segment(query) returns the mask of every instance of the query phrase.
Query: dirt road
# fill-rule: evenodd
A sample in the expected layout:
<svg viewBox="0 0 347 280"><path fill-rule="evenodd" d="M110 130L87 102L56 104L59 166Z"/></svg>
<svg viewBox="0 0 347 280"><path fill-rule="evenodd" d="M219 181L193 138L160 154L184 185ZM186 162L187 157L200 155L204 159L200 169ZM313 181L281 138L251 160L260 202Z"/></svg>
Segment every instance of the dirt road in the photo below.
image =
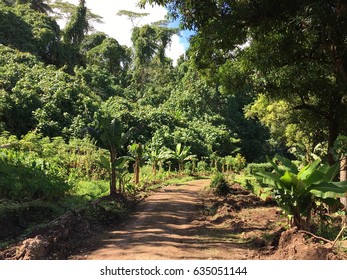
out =
<svg viewBox="0 0 347 280"><path fill-rule="evenodd" d="M223 239L217 236L214 228L211 232L202 215L201 198L203 188L209 184L209 180L198 180L179 185L163 187L160 191L154 193L141 204L135 214L127 222L120 226L115 230L104 233L96 237L97 243L96 245L97 249L79 256L76 258L83 259L89 259L108 260L115 259L119 260L188 259L248 259L254 257L254 253L244 248L240 248L238 243ZM226 229L219 229L219 234Z"/></svg>
<svg viewBox="0 0 347 280"><path fill-rule="evenodd" d="M264 201L236 183L231 186L227 195L223 196L216 196L203 189L209 184L209 180L198 180L178 185L164 187L150 196L138 206L137 211L122 224L113 225L113 228L95 236L88 238L88 234L83 238L61 242L60 247L56 244L56 251L52 250L50 259L84 259L107 260L181 260L185 259L194 260L219 259L223 260L234 259L287 259L312 260L347 259L346 255L339 250L334 251L330 243L322 244L316 241L316 237L293 228L286 231L284 227L287 223L286 218L272 200ZM47 251L47 244L52 238L41 234L33 238L29 238L18 244L0 252L0 259L43 259ZM63 221L71 221L71 225L77 226L79 233L88 232L89 224L82 221L80 216L70 215L68 220L65 215ZM50 229L48 233L56 233ZM69 225L65 222L61 225Z"/></svg>

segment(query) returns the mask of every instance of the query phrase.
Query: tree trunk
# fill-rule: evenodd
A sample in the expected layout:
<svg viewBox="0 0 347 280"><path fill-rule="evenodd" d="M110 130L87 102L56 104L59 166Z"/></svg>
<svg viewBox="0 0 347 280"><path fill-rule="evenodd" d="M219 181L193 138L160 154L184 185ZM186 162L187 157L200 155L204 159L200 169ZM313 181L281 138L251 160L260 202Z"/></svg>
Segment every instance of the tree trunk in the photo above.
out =
<svg viewBox="0 0 347 280"><path fill-rule="evenodd" d="M140 168L140 164L139 160L136 160L134 169L135 177L135 181L134 179L135 185L139 184L139 180Z"/></svg>
<svg viewBox="0 0 347 280"><path fill-rule="evenodd" d="M340 161L340 181L347 181L347 156L343 156Z"/></svg>
<svg viewBox="0 0 347 280"><path fill-rule="evenodd" d="M332 165L335 163L335 160L332 153L332 149L337 138L339 134L338 125L338 123L336 119L332 117L331 116L328 120L329 124L328 125L328 134L329 132L328 139L328 162L331 166Z"/></svg>
<svg viewBox="0 0 347 280"><path fill-rule="evenodd" d="M116 186L116 174L115 165L116 153L114 149L112 147L110 151L111 167L111 173L110 190L110 195L115 195L117 193Z"/></svg>
<svg viewBox="0 0 347 280"><path fill-rule="evenodd" d="M156 162L153 162L152 167L152 172L155 177L156 175Z"/></svg>
<svg viewBox="0 0 347 280"><path fill-rule="evenodd" d="M183 173L184 169L184 162L181 160L179 160L179 167L180 173Z"/></svg>
<svg viewBox="0 0 347 280"><path fill-rule="evenodd" d="M342 156L340 162L340 181L347 181L347 156ZM347 197L345 194L345 197L340 198L341 203L344 205L345 211L347 210ZM345 216L343 217L342 226L346 226L347 222L347 216Z"/></svg>

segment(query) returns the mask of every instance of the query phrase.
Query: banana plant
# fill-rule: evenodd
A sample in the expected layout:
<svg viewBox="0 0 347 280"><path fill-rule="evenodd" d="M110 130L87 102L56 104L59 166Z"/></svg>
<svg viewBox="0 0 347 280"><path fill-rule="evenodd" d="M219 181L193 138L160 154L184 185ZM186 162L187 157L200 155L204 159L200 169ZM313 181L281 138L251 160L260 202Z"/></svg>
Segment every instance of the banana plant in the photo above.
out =
<svg viewBox="0 0 347 280"><path fill-rule="evenodd" d="M141 163L143 159L143 147L142 145L138 143L134 143L128 147L128 149L133 158L132 159L134 162L134 181L135 185L139 184L139 179L140 169Z"/></svg>
<svg viewBox="0 0 347 280"><path fill-rule="evenodd" d="M273 191L274 197L282 209L287 213L288 217L292 217L292 226L296 226L299 228L305 228L309 227L311 211L313 206L318 200L322 201L328 205L331 205L337 202L337 198L344 196L347 191L347 182L333 182L339 170L339 163L332 166L325 164L321 164L321 160L317 160L299 170L295 164L286 158L276 155L273 160L267 159L274 169L273 173L265 172L260 172L256 173L257 178L261 180L265 184L271 186Z"/></svg>
<svg viewBox="0 0 347 280"><path fill-rule="evenodd" d="M172 158L177 160L178 161L179 169L180 172L183 172L184 168L184 162L190 160L191 160L197 156L195 155L191 155L190 152L190 147L188 146L183 147L181 143L178 143L176 146L175 152L171 150Z"/></svg>
<svg viewBox="0 0 347 280"><path fill-rule="evenodd" d="M118 188L118 193L120 193L124 192L124 179L128 172L127 164L133 158L126 156L121 156L123 157L119 157L114 161L115 179L118 178L119 185ZM101 155L100 158L99 165L104 168L110 171L111 171L112 165L111 167L111 162L105 157Z"/></svg>
<svg viewBox="0 0 347 280"><path fill-rule="evenodd" d="M148 146L146 152L146 156L151 164L152 166L152 172L155 177L156 175L158 164L162 163L162 162L171 158L172 158L172 155L171 150L165 147L161 147L158 145L152 143L152 145Z"/></svg>
<svg viewBox="0 0 347 280"><path fill-rule="evenodd" d="M120 121L116 119L112 119L103 117L100 117L98 121L98 126L94 128L90 127L87 128L89 135L95 140L95 144L100 148L108 150L110 154L110 159L108 162L106 158L100 158L101 162L104 167L109 166L110 174L110 195L114 195L117 193L116 186L116 178L117 156L117 150L121 147L122 143L122 127Z"/></svg>

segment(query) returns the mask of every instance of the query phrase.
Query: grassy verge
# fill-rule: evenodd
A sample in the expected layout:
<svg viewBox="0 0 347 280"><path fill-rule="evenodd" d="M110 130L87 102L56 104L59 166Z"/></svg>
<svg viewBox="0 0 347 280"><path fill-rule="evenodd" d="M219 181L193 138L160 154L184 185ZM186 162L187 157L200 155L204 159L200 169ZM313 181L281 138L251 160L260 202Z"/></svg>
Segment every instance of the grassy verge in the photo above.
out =
<svg viewBox="0 0 347 280"><path fill-rule="evenodd" d="M253 175L244 173L245 172L242 172L238 174L231 174L228 179L235 183L238 183L243 187L259 197L263 200L269 199L272 197L272 193L268 187L262 185L259 182Z"/></svg>
<svg viewBox="0 0 347 280"><path fill-rule="evenodd" d="M192 175L173 174L172 176L162 181L153 182L148 184L148 187L146 187L146 190L154 190L159 188L163 186L172 185L176 185L184 183L190 181L196 180L209 178L208 176Z"/></svg>

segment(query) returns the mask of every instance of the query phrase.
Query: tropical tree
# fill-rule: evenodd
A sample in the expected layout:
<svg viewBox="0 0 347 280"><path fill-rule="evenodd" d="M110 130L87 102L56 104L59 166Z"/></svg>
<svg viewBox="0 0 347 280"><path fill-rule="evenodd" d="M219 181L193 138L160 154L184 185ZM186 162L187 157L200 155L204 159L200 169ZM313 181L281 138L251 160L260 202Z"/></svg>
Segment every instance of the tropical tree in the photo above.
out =
<svg viewBox="0 0 347 280"><path fill-rule="evenodd" d="M148 13L139 13L127 10L119 10L116 15L119 16L125 16L131 21L132 25L133 28L137 27L139 24L142 18L147 16L150 14Z"/></svg>
<svg viewBox="0 0 347 280"><path fill-rule="evenodd" d="M99 36L93 34L92 37L95 40L88 40L91 38L86 38L87 40L82 41L82 48L87 49L85 53L87 65L90 65L95 67L97 66L108 71L110 75L113 75L114 79L119 81L117 84L124 85L128 69L129 69L131 60L130 58L129 51L126 46L121 46L116 39L111 38L107 37L104 38L102 34L98 34Z"/></svg>
<svg viewBox="0 0 347 280"><path fill-rule="evenodd" d="M62 0L50 0L46 2L48 2L50 7L53 9L52 13L54 14L54 18L61 20L65 20L66 21L71 18L71 16L75 13L76 9L76 5L73 4ZM87 8L86 17L89 23L90 22L103 23L103 18L99 15L92 13L90 9ZM90 30L93 30L93 26L89 26Z"/></svg>
<svg viewBox="0 0 347 280"><path fill-rule="evenodd" d="M60 30L58 24L50 17L44 13L38 12L25 5L6 6L0 2L0 40L1 44L18 50L24 52L29 52L41 59L48 64L58 64L63 51L60 41Z"/></svg>
<svg viewBox="0 0 347 280"><path fill-rule="evenodd" d="M110 175L110 195L114 195L117 193L116 186L116 169L117 165L123 165L123 159L118 159L119 162L117 162L117 153L122 145L122 126L118 119L112 119L104 117L99 117L98 124L96 128L88 127L88 131L91 136L95 141L96 145L101 148L109 151L110 159L109 157ZM107 166L107 162L103 165ZM100 159L104 162L106 160Z"/></svg>
<svg viewBox="0 0 347 280"><path fill-rule="evenodd" d="M71 45L76 47L80 45L87 33L89 29L89 25L87 17L87 13L86 2L85 0L80 0L78 6L75 11L72 15L70 20L67 24L65 28L63 36L64 42Z"/></svg>
<svg viewBox="0 0 347 280"><path fill-rule="evenodd" d="M147 146L146 155L148 159L152 166L152 172L155 177L156 175L158 165L161 166L164 161L171 158L172 156L171 151L165 147L161 147L161 146L157 144L152 142L151 144Z"/></svg>
<svg viewBox="0 0 347 280"><path fill-rule="evenodd" d="M0 46L0 78L2 82L0 93L0 123L2 123L4 129L16 135L21 136L26 134L30 131L36 129L45 136L55 137L56 136L66 136L64 137L78 136L81 129L89 124L90 120L97 108L98 99L90 89L80 77L72 76L68 74L61 69L57 69L51 65L47 66L35 56L31 54L22 52L5 46Z"/></svg>
<svg viewBox="0 0 347 280"><path fill-rule="evenodd" d="M137 88L143 92L146 81L150 78L153 67L157 68L161 68L168 64L170 64L170 60L165 56L165 51L168 46L171 42L171 39L174 34L177 33L177 29L147 24L141 27L134 27L132 34L131 39L133 43L134 55L134 70L133 75L136 82Z"/></svg>
<svg viewBox="0 0 347 280"><path fill-rule="evenodd" d="M171 150L171 152L172 158L177 160L178 162L179 171L182 172L183 172L184 168L184 162L187 161L191 160L197 156L195 155L191 155L190 152L190 147L188 146L182 146L182 144L180 143L178 143L174 151Z"/></svg>
<svg viewBox="0 0 347 280"><path fill-rule="evenodd" d="M19 4L28 4L30 7L32 9L39 12L48 14L49 13L53 12L53 11L49 4L44 2L48 2L47 1L37 0L16 0L16 3Z"/></svg>
<svg viewBox="0 0 347 280"><path fill-rule="evenodd" d="M291 220L291 225L300 228L309 229L311 215L311 211L317 200L319 200L329 205L336 205L339 201L336 199L344 196L347 191L347 181L343 182L335 182L334 180L339 171L339 162L330 167L327 163L322 165L319 159L310 164L305 166L299 170L295 164L286 158L276 155L273 160L267 159L274 169L273 173L262 171L256 173L263 183L272 187L274 196L279 205L286 213Z"/></svg>
<svg viewBox="0 0 347 280"><path fill-rule="evenodd" d="M134 162L134 182L136 185L139 184L140 167L143 159L144 151L142 144L138 143L134 143L128 147L128 149L133 158Z"/></svg>

